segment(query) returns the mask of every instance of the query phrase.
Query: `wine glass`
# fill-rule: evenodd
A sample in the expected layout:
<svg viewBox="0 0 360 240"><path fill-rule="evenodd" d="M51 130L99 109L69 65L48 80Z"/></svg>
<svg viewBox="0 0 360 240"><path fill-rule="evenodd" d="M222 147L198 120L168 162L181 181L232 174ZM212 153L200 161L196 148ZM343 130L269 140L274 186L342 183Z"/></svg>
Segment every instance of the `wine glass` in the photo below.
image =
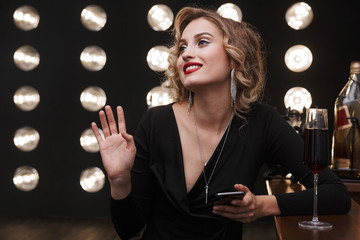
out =
<svg viewBox="0 0 360 240"><path fill-rule="evenodd" d="M305 128L304 139L304 163L312 172L314 176L314 202L313 217L311 221L302 221L298 223L298 226L305 229L312 229L325 230L332 229L333 225L329 223L325 222L320 222L318 219L317 203L318 197L318 178L320 171L324 168L328 166L329 162L329 150L328 127L328 118L327 109L309 108L306 112Z"/></svg>

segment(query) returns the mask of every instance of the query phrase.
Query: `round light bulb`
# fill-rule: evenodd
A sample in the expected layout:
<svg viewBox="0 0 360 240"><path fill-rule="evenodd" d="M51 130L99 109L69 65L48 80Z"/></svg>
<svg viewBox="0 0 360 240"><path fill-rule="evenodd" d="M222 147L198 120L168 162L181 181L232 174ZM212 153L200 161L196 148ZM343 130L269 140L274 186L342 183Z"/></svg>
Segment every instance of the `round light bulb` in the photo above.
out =
<svg viewBox="0 0 360 240"><path fill-rule="evenodd" d="M38 25L40 20L40 17L37 11L34 7L28 5L24 5L16 9L16 10L13 15L13 19L16 26L17 27L22 30L27 31L35 29Z"/></svg>
<svg viewBox="0 0 360 240"><path fill-rule="evenodd" d="M302 72L308 69L311 65L313 60L313 56L311 51L310 50L310 49L305 46L301 45L295 45L287 50L284 60L286 65L291 71L296 72Z"/></svg>
<svg viewBox="0 0 360 240"><path fill-rule="evenodd" d="M13 181L14 185L19 189L23 191L30 191L36 188L38 184L39 180L39 176L38 172L35 168L28 166L23 166L18 168L17 168L14 174Z"/></svg>
<svg viewBox="0 0 360 240"><path fill-rule="evenodd" d="M101 109L105 106L107 98L105 92L99 87L95 86L91 86L83 90L80 96L80 101L82 105L86 110L91 111L97 111Z"/></svg>
<svg viewBox="0 0 360 240"><path fill-rule="evenodd" d="M170 97L168 92L163 88L159 86L152 88L148 93L146 99L147 99L147 103L149 108L162 105L166 105L173 102L172 98Z"/></svg>
<svg viewBox="0 0 360 240"><path fill-rule="evenodd" d="M172 25L174 17L172 10L167 6L162 4L157 4L159 5L155 5L148 11L147 20L152 29L156 31L164 31L166 30Z"/></svg>
<svg viewBox="0 0 360 240"><path fill-rule="evenodd" d="M19 129L15 132L14 138L13 140L15 145L19 150L27 152L34 150L38 145L40 138L40 136L38 132L34 129L26 126Z"/></svg>
<svg viewBox="0 0 360 240"><path fill-rule="evenodd" d="M82 132L80 139L80 144L85 151L93 153L99 151L99 146L96 138L91 128L88 128ZM104 140L105 139L104 136L103 132L100 128L99 131Z"/></svg>
<svg viewBox="0 0 360 240"><path fill-rule="evenodd" d="M296 30L300 30L305 28L310 25L313 19L313 13L312 9L307 3L303 2L298 2L289 7L286 12L285 17L287 24L292 28Z"/></svg>
<svg viewBox="0 0 360 240"><path fill-rule="evenodd" d="M40 56L36 49L30 46L26 45L25 45L16 50L13 56L14 61L16 66L20 69L24 71L28 71L32 70L38 66L40 61Z"/></svg>
<svg viewBox="0 0 360 240"><path fill-rule="evenodd" d="M169 64L168 60L169 54L169 49L165 46L159 45L150 49L147 55L147 60L148 66L154 71L156 71L160 72L164 71L168 68Z"/></svg>
<svg viewBox="0 0 360 240"><path fill-rule="evenodd" d="M16 106L20 109L24 111L30 111L36 108L40 101L40 96L37 90L34 88L30 86L23 86L16 91L13 97L14 102Z"/></svg>
<svg viewBox="0 0 360 240"><path fill-rule="evenodd" d="M96 5L90 5L88 6L82 10L81 15L81 21L84 27L92 31L100 31L105 25L107 20L107 16L105 11L100 7Z"/></svg>
<svg viewBox="0 0 360 240"><path fill-rule="evenodd" d="M232 3L227 3L222 5L217 9L217 13L221 16L225 18L228 18L238 22L241 22L243 17L241 9L236 5Z"/></svg>
<svg viewBox="0 0 360 240"><path fill-rule="evenodd" d="M301 113L303 112L303 108L305 107L306 109L310 108L310 107L312 103L312 98L310 92L306 89L302 87L293 87L286 92L284 99L284 103L286 108L290 108L292 110L296 110Z"/></svg>
<svg viewBox="0 0 360 240"><path fill-rule="evenodd" d="M90 71L99 71L105 66L107 58L106 55L105 51L101 48L97 46L87 46L82 52L80 58L80 60L84 68Z"/></svg>
<svg viewBox="0 0 360 240"><path fill-rule="evenodd" d="M105 176L102 170L96 167L91 167L82 171L80 177L80 184L81 186L85 191L93 193L98 191L102 189L105 183Z"/></svg>

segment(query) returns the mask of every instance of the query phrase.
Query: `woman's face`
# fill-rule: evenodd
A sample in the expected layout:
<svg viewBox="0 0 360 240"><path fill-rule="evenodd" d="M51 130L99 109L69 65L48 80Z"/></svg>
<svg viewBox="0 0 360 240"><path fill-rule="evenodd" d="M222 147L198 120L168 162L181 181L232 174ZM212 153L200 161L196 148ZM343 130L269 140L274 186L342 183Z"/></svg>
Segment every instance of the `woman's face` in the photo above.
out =
<svg viewBox="0 0 360 240"><path fill-rule="evenodd" d="M219 86L219 84L229 84L231 65L229 58L223 46L223 38L222 34L216 25L202 17L198 19L194 20L187 25L182 34L181 39L179 42L179 52L180 54L177 61L177 69L183 85L188 89L193 90L200 86Z"/></svg>

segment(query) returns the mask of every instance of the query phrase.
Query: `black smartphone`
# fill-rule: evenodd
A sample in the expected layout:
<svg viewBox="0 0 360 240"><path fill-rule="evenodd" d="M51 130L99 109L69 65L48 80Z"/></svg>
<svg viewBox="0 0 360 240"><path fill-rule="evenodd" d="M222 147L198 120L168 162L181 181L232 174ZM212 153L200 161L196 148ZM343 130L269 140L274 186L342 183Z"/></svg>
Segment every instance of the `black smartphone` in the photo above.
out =
<svg viewBox="0 0 360 240"><path fill-rule="evenodd" d="M235 191L231 192L223 192L217 193L215 194L215 198L213 204L216 205L231 205L231 201L235 199L237 199L241 200L244 198L245 194L245 192L241 191Z"/></svg>

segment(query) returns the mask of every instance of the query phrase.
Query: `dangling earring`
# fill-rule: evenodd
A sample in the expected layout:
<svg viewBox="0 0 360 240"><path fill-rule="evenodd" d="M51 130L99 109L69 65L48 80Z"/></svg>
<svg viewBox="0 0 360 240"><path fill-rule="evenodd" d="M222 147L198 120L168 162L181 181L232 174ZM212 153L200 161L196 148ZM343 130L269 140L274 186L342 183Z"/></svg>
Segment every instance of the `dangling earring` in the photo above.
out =
<svg viewBox="0 0 360 240"><path fill-rule="evenodd" d="M230 87L231 99L231 107L234 107L235 102L236 98L237 90L234 74L235 70L233 68L231 71L231 83Z"/></svg>
<svg viewBox="0 0 360 240"><path fill-rule="evenodd" d="M188 112L190 115L191 107L193 102L192 98L192 94L190 90L189 92L188 103Z"/></svg>

